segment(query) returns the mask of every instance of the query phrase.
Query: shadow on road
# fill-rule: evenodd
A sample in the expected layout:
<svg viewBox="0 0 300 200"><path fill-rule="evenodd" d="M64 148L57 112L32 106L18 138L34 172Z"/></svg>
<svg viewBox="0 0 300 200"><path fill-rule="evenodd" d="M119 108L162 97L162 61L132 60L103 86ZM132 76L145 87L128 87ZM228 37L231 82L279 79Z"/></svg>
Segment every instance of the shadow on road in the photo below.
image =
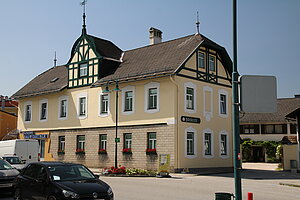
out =
<svg viewBox="0 0 300 200"><path fill-rule="evenodd" d="M241 173L241 177L244 179L264 180L283 179L292 179L290 180L296 179L300 180L300 174L294 174L289 172L277 171L264 170L250 169L243 169ZM234 177L233 173L225 173L223 174L210 174L205 176L208 176L227 177ZM202 175L204 176L206 175Z"/></svg>

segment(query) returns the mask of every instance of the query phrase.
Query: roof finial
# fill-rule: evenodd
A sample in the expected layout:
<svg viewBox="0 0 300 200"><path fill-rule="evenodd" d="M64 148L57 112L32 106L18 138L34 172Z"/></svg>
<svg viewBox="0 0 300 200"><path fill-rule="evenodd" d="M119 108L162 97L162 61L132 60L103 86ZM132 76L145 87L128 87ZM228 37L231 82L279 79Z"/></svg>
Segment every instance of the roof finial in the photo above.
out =
<svg viewBox="0 0 300 200"><path fill-rule="evenodd" d="M195 34L200 34L200 25L198 12L197 10L197 19L196 23L197 33Z"/></svg>
<svg viewBox="0 0 300 200"><path fill-rule="evenodd" d="M56 50L55 52L54 63L54 67L58 66L57 65Z"/></svg>
<svg viewBox="0 0 300 200"><path fill-rule="evenodd" d="M83 5L83 24L82 28L83 26L82 30L83 34L86 34L86 28L85 19L86 17L85 12L85 8L87 1L88 0L83 0L80 4L82 7Z"/></svg>

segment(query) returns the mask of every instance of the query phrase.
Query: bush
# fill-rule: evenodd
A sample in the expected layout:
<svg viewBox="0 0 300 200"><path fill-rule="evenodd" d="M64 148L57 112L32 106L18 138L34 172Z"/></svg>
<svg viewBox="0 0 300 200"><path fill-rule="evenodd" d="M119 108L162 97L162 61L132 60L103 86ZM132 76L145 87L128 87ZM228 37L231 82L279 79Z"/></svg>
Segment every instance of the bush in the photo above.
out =
<svg viewBox="0 0 300 200"><path fill-rule="evenodd" d="M126 170L126 174L129 175L156 175L156 172L155 171L142 169L136 168L127 168Z"/></svg>

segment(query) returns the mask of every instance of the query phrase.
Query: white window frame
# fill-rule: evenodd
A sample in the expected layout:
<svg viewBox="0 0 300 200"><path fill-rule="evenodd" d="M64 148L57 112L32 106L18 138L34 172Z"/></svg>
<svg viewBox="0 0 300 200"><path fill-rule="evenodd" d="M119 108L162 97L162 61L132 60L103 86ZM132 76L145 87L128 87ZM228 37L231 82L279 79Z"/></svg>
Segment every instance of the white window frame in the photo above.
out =
<svg viewBox="0 0 300 200"><path fill-rule="evenodd" d="M205 59L206 53L201 51L199 51L198 54L198 66L197 67L201 69L205 69ZM202 60L202 59L199 58L201 58L200 55L203 55L203 61L203 66L200 66L200 60Z"/></svg>
<svg viewBox="0 0 300 200"><path fill-rule="evenodd" d="M208 58L209 62L208 63L208 67L209 71L214 72L216 72L216 56L215 56L211 54L209 54ZM212 63L211 59L212 57L214 61L213 63L214 65L213 64L214 69L212 71L211 67L211 63Z"/></svg>
<svg viewBox="0 0 300 200"><path fill-rule="evenodd" d="M228 118L228 110L229 112L228 106L228 102L229 98L228 97L228 92L226 90L222 89L220 90L218 90L218 97L219 101L218 99L219 105L219 116L223 118ZM221 95L225 95L226 99L225 105L226 107L226 113L221 113Z"/></svg>
<svg viewBox="0 0 300 200"><path fill-rule="evenodd" d="M100 92L99 93L98 100L99 98L98 105L98 115L101 117L106 117L110 115L110 93L103 93L102 91ZM101 113L102 107L102 97L103 95L107 95L108 97L107 113Z"/></svg>
<svg viewBox="0 0 300 200"><path fill-rule="evenodd" d="M58 136L59 145L58 143L59 147L58 145L58 150L65 151L65 143L66 137L64 136ZM60 141L60 138L64 138L63 142L61 139Z"/></svg>
<svg viewBox="0 0 300 200"><path fill-rule="evenodd" d="M107 150L107 134L100 134L99 139L100 140L99 145L99 149L102 149ZM106 136L106 139L102 139L101 136Z"/></svg>
<svg viewBox="0 0 300 200"><path fill-rule="evenodd" d="M49 112L48 106L49 108L48 103L48 99L43 99L39 101L39 121L42 122L46 122L48 119L48 110ZM41 119L42 115L42 104L46 104L45 119Z"/></svg>
<svg viewBox="0 0 300 200"><path fill-rule="evenodd" d="M87 92L83 92L85 93L81 93L77 95L77 116L79 119L83 119L87 118L88 114L88 97ZM84 98L84 97L86 98L85 111L85 115L80 115L80 98Z"/></svg>
<svg viewBox="0 0 300 200"><path fill-rule="evenodd" d="M80 64L79 65L79 78L84 77L86 77L88 74L88 63L82 63ZM82 70L84 73L84 75L81 74Z"/></svg>
<svg viewBox="0 0 300 200"><path fill-rule="evenodd" d="M213 116L213 88L212 88L208 86L204 86L203 89L203 104L204 102L203 109L203 114L206 120L209 121L210 121ZM206 91L210 92L211 94L210 98L210 102L211 108L210 106L210 111L207 111L206 108Z"/></svg>
<svg viewBox="0 0 300 200"><path fill-rule="evenodd" d="M31 123L32 121L32 112L33 108L32 105L32 101L28 101L24 103L24 123ZM28 121L26 121L27 113L27 109L26 109L29 104L30 106L30 120Z"/></svg>
<svg viewBox="0 0 300 200"><path fill-rule="evenodd" d="M191 82L187 82L185 83L184 84L184 111L188 113L192 114L196 113L197 109L197 100L196 102L197 98L196 97L197 93L197 89L196 85ZM192 109L188 109L187 107L188 103L186 99L187 93L187 88L192 88L194 91L193 98L194 108Z"/></svg>
<svg viewBox="0 0 300 200"><path fill-rule="evenodd" d="M132 147L132 135L133 137L132 133L124 133L124 149L128 149L127 148L131 149ZM129 140L128 138L127 140L126 135L130 135L131 137Z"/></svg>
<svg viewBox="0 0 300 200"><path fill-rule="evenodd" d="M160 109L160 83L156 82L153 82L149 83L144 86L145 94L144 99L145 97L144 102L145 102L144 107L144 111L147 113L155 113L159 111ZM155 109L148 109L149 99L149 89L153 89L151 88L156 88L157 90L157 108Z"/></svg>
<svg viewBox="0 0 300 200"><path fill-rule="evenodd" d="M212 130L208 128L208 129L203 130L203 157L209 159L213 158L214 156L214 135ZM205 152L205 133L210 134L211 136L211 155L206 155Z"/></svg>
<svg viewBox="0 0 300 200"><path fill-rule="evenodd" d="M186 158L191 159L193 159L197 157L197 134L196 129L193 128L193 127L189 127L185 129L184 139L185 143L184 153ZM188 132L190 132L194 133L194 155L188 155L187 152L187 136Z"/></svg>
<svg viewBox="0 0 300 200"><path fill-rule="evenodd" d="M123 88L122 89L122 114L125 115L129 115L134 113L135 111L135 87L133 86L127 86ZM132 110L130 111L125 111L125 107L126 101L125 96L126 92L130 92L131 91L132 93Z"/></svg>
<svg viewBox="0 0 300 200"><path fill-rule="evenodd" d="M230 146L229 141L229 136L227 131L226 130L222 130L219 134L219 157L224 159L229 158L229 144ZM226 135L226 153L227 153L226 155L222 155L221 152L221 141L222 143L221 139L221 135Z"/></svg>
<svg viewBox="0 0 300 200"><path fill-rule="evenodd" d="M59 96L58 103L58 119L61 120L66 120L68 117L68 106L69 102L68 100L68 96L61 96L60 98ZM61 104L62 106L61 102L64 100L66 100L66 115L65 117L61 117L61 107L62 109Z"/></svg>

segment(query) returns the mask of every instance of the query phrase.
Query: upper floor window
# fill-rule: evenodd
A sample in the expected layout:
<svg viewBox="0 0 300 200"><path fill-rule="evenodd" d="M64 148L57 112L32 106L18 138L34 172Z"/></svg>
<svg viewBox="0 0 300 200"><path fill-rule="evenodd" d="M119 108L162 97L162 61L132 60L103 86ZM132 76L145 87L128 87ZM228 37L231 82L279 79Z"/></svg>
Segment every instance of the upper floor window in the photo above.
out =
<svg viewBox="0 0 300 200"><path fill-rule="evenodd" d="M126 91L125 94L125 98L124 96L125 100L125 106L124 110L125 112L128 111L132 111L133 109L133 91Z"/></svg>
<svg viewBox="0 0 300 200"><path fill-rule="evenodd" d="M79 118L79 119L83 119L87 117L87 104L88 100L87 93L85 92L83 93L81 93L77 95L77 114Z"/></svg>
<svg viewBox="0 0 300 200"><path fill-rule="evenodd" d="M196 85L190 82L188 82L184 84L185 92L185 97L184 101L185 105L184 108L185 112L191 113L195 113L196 111Z"/></svg>
<svg viewBox="0 0 300 200"><path fill-rule="evenodd" d="M30 122L32 118L32 106L31 102L28 102L24 104L25 109L24 112L25 115L24 116L25 122Z"/></svg>
<svg viewBox="0 0 300 200"><path fill-rule="evenodd" d="M124 136L124 149L131 149L132 145L132 134L130 133L125 133Z"/></svg>
<svg viewBox="0 0 300 200"><path fill-rule="evenodd" d="M108 114L108 109L109 101L108 94L103 94L100 96L101 100L101 114Z"/></svg>
<svg viewBox="0 0 300 200"><path fill-rule="evenodd" d="M133 86L127 86L123 88L122 89L122 114L127 115L132 114L134 113L135 97L135 87Z"/></svg>
<svg viewBox="0 0 300 200"><path fill-rule="evenodd" d="M186 99L187 103L186 108L189 109L194 109L194 89L189 87L187 87L186 90Z"/></svg>
<svg viewBox="0 0 300 200"><path fill-rule="evenodd" d="M41 100L40 103L40 120L42 121L47 120L47 115L48 105L48 101L46 100Z"/></svg>
<svg viewBox="0 0 300 200"><path fill-rule="evenodd" d="M242 134L259 134L259 125L256 125L250 124L248 125L241 125L240 132Z"/></svg>
<svg viewBox="0 0 300 200"><path fill-rule="evenodd" d="M84 64L80 64L79 67L79 77L82 77L87 76L87 70L88 66L87 63L82 63Z"/></svg>
<svg viewBox="0 0 300 200"><path fill-rule="evenodd" d="M107 134L102 134L98 137L100 137L100 141L99 148L100 149L106 150L107 148Z"/></svg>
<svg viewBox="0 0 300 200"><path fill-rule="evenodd" d="M222 89L218 91L219 99L219 115L220 117L227 118L228 116L228 92L226 90Z"/></svg>
<svg viewBox="0 0 300 200"><path fill-rule="evenodd" d="M205 139L204 141L205 151L205 155L212 155L212 145L211 134L209 133L205 133L204 136L205 134L204 139Z"/></svg>
<svg viewBox="0 0 300 200"><path fill-rule="evenodd" d="M159 111L159 83L158 83L153 82L146 85L145 86L145 112L152 113Z"/></svg>
<svg viewBox="0 0 300 200"><path fill-rule="evenodd" d="M68 98L67 96L63 96L59 98L59 119L65 119L67 118L68 102Z"/></svg>
<svg viewBox="0 0 300 200"><path fill-rule="evenodd" d="M205 54L203 52L199 52L198 55L198 68L205 68Z"/></svg>
<svg viewBox="0 0 300 200"><path fill-rule="evenodd" d="M265 124L267 125L262 125L262 133L265 134L286 134L287 132L287 124Z"/></svg>
<svg viewBox="0 0 300 200"><path fill-rule="evenodd" d="M156 149L156 133L154 132L151 132L147 133L147 140L148 138L147 143L147 148L150 149Z"/></svg>
<svg viewBox="0 0 300 200"><path fill-rule="evenodd" d="M209 71L215 71L215 64L216 66L215 60L215 56L211 55L209 55Z"/></svg>

